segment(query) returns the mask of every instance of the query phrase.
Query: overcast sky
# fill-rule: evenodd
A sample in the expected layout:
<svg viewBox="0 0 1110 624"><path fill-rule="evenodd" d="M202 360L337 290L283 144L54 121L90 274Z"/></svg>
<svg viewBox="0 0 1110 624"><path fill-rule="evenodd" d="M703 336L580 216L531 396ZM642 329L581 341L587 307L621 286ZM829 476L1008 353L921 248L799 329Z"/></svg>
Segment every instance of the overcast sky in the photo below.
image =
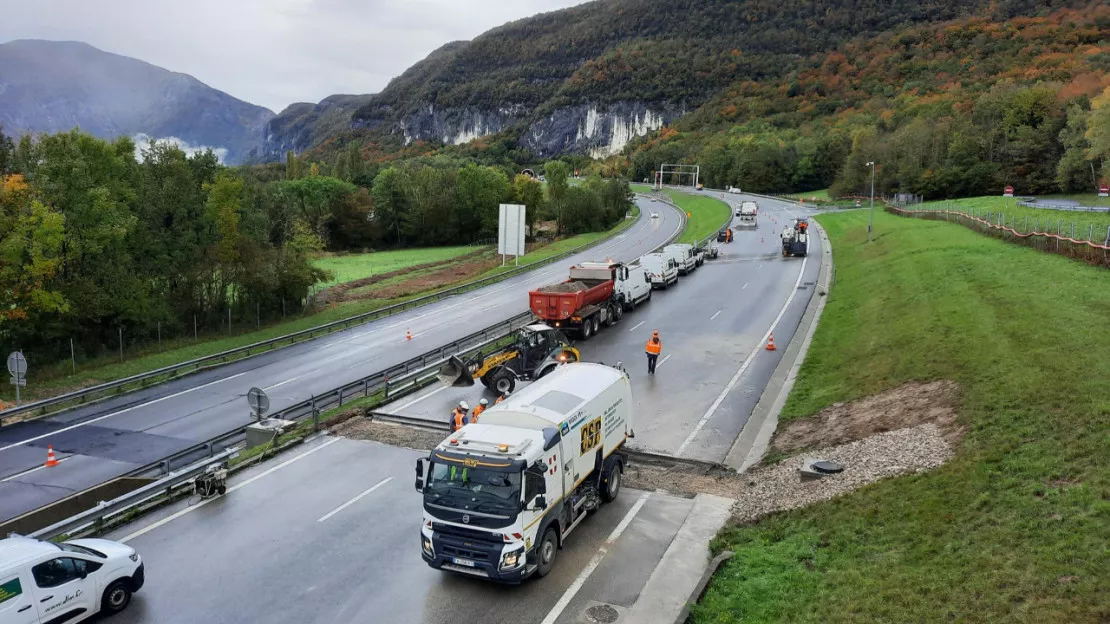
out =
<svg viewBox="0 0 1110 624"><path fill-rule="evenodd" d="M106 51L133 57L175 71L188 73L211 86L278 112L292 102L316 101L335 93L372 93L433 50L450 41L471 38L497 25L534 14L580 4L583 0L180 0L0 0L0 42L28 38L83 41Z"/></svg>

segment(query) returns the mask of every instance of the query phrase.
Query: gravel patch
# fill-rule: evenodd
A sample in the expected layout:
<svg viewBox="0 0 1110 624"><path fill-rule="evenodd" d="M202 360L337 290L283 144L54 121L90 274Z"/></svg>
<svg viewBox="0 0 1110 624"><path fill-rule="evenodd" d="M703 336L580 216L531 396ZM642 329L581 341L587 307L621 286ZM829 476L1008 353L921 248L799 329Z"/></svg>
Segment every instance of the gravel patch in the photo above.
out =
<svg viewBox="0 0 1110 624"><path fill-rule="evenodd" d="M404 448L420 450L430 450L443 441L446 436L446 432L426 430L387 422L377 422L365 417L354 417L330 430L332 434L352 439L370 440Z"/></svg>
<svg viewBox="0 0 1110 624"><path fill-rule="evenodd" d="M734 521L743 523L753 521L769 513L793 509L830 499L882 479L936 468L952 457L952 451L941 430L934 423L877 434L861 440L811 451L791 457L777 464L742 474L722 467L631 465L626 473L625 484L632 488L663 491L684 495L707 493L734 499ZM808 458L828 459L844 466L843 472L811 481L802 481L799 470Z"/></svg>

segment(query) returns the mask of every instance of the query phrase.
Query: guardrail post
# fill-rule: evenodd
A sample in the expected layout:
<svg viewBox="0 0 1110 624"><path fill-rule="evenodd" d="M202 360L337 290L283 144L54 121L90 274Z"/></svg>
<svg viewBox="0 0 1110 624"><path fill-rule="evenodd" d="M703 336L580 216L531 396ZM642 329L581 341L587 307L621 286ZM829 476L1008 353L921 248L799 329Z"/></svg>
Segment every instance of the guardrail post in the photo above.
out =
<svg viewBox="0 0 1110 624"><path fill-rule="evenodd" d="M341 407L343 403L343 387L338 388L338 406L336 407Z"/></svg>

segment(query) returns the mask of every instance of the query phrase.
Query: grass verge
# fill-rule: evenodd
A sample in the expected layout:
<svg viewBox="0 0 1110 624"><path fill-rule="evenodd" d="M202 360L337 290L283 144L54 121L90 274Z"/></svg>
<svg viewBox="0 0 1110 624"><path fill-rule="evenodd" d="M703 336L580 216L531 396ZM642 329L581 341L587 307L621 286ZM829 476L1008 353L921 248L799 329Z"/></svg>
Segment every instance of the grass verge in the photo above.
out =
<svg viewBox="0 0 1110 624"><path fill-rule="evenodd" d="M968 431L954 459L937 471L881 482L820 505L768 517L753 525L725 530L713 545L736 554L718 573L694 615L696 623L771 622L901 622L946 621L1101 622L1110 618L1110 575L1106 565L1110 535L1110 419L1110 358L1103 347L1106 310L1110 310L1110 272L986 237L955 224L900 218L876 211L876 241L867 245L866 212L817 216L833 240L837 279L800 375L781 417L782 423L809 415L834 403L864 397L908 381L953 380L961 385L960 422Z"/></svg>
<svg viewBox="0 0 1110 624"><path fill-rule="evenodd" d="M21 392L24 401L38 400L74 390L140 374L144 372L237 348L354 316L407 301L432 292L426 291L392 299L362 299L335 304L316 312L264 327L257 330L231 336L202 335L197 342L187 338L163 342L163 351L158 351L156 346L150 345L122 360L112 356L101 357L81 364L75 374L71 373L69 361L34 368L27 385ZM520 266L528 266L630 227L636 219L625 219L609 231L584 234L560 240L536 250L520 258ZM6 385L0 390L0 399L14 406L14 388ZM506 272L515 267L510 265L493 269L479 277L486 277ZM639 216L639 208L633 208L633 216Z"/></svg>
<svg viewBox="0 0 1110 624"><path fill-rule="evenodd" d="M728 204L711 196L699 195L668 189L664 191L676 205L689 214L685 229L676 241L680 243L697 243L718 231L729 217L731 210Z"/></svg>
<svg viewBox="0 0 1110 624"><path fill-rule="evenodd" d="M941 209L947 205L952 208L969 214L990 212L1003 215L1007 223L1024 232L1031 231L1037 226L1037 231L1047 231L1056 232L1058 227L1062 227L1062 232L1070 236L1074 223L1076 238L1086 240L1093 233L1093 240L1100 242L1105 240L1110 222L1110 212L1086 212L1026 207L1017 205L1017 199L1000 197L978 197L948 201L929 202L910 208ZM1096 196L1087 196L1087 205L1092 205L1090 200ZM1080 199L1085 196L1074 196L1071 198ZM1101 198L1102 202L1107 202L1107 198ZM991 219L997 223L997 216Z"/></svg>
<svg viewBox="0 0 1110 624"><path fill-rule="evenodd" d="M359 254L329 254L314 259L313 264L317 267L331 272L334 276L330 284L342 283L404 269L418 265L446 261L476 251L481 248L472 246L407 249Z"/></svg>

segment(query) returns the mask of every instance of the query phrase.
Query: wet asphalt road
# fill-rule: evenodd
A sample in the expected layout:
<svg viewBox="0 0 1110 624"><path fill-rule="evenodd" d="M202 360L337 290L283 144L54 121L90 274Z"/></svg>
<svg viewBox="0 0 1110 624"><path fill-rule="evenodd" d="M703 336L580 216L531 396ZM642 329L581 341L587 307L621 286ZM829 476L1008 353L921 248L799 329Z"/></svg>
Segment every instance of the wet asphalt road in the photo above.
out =
<svg viewBox="0 0 1110 624"><path fill-rule="evenodd" d="M273 352L177 380L48 419L11 425L0 429L0 520L9 519L115 477L251 422L244 394L254 385L268 392L272 412L401 362L527 310L527 290L563 278L568 264L603 257L632 261L673 235L681 226L681 216L663 203L639 200L642 217L630 229L613 240L563 262L462 295ZM58 467L43 469L47 444L52 444L62 462ZM405 329L412 331L413 341L405 341ZM649 213L658 212L661 218L651 219Z"/></svg>
<svg viewBox="0 0 1110 624"><path fill-rule="evenodd" d="M666 291L654 291L652 299L588 341L576 341L584 360L614 364L621 361L630 374L637 411L633 447L709 461L723 461L747 420L800 321L816 282L822 250L819 237L812 236L808 258L782 258L779 233L790 219L813 214L791 203L722 193L714 194L733 203L753 198L760 207L757 230L735 230L733 243L721 246L721 258L709 261ZM471 388L435 387L382 408L382 411L446 422L451 409L462 399L474 407L483 396L492 401L497 397L477 383ZM658 329L664 345L655 376L647 375L644 345L653 329ZM766 337L773 324L777 351L765 351Z"/></svg>
<svg viewBox="0 0 1110 624"><path fill-rule="evenodd" d="M107 537L126 540L144 556L148 579L128 610L104 622L163 624L331 623L406 624L534 624L550 616L556 624L580 623L582 612L595 601L630 608L688 515L694 501L663 494L624 490L614 502L604 506L570 535L551 575L515 586L499 585L431 570L421 559L418 537L421 514L421 499L413 489L415 459L423 453L363 441L323 438L233 478L229 495L198 506L194 500L160 511ZM551 611L625 517L634 512L630 522L562 611ZM646 502L634 511L637 501L646 495ZM388 479L368 495L364 492Z"/></svg>

